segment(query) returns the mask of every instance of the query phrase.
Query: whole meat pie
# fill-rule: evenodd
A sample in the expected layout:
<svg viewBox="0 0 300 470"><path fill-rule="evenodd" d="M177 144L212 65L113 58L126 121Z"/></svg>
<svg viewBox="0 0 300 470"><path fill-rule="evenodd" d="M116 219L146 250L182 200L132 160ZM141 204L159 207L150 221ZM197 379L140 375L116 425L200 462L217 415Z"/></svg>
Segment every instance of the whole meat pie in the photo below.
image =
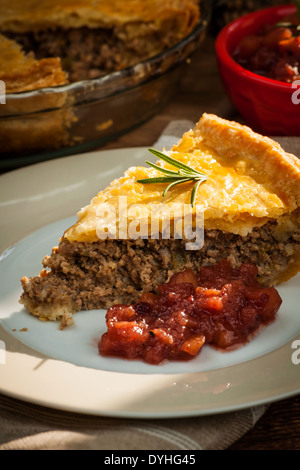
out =
<svg viewBox="0 0 300 470"><path fill-rule="evenodd" d="M116 0L112 1L104 0L28 0L0 0L0 33L21 47L25 57L29 56L31 60L42 61L42 64L35 63L35 70L30 66L26 71L21 57L16 55L10 56L7 51L12 47L10 43L0 41L0 78L6 82L8 90L21 91L49 86L59 85L67 81L72 82L101 76L130 66L155 55L173 46L185 37L193 30L200 18L199 0ZM56 73L56 79L46 67L60 68L60 74Z"/></svg>
<svg viewBox="0 0 300 470"><path fill-rule="evenodd" d="M184 134L178 144L163 154L205 176L198 186L191 212L193 225L200 212L204 218L204 244L187 250L187 237L178 238L175 228L183 221L181 207L191 207L191 195L195 187L195 180L182 181L182 184L173 185L165 192L167 185L159 180L153 183L152 177L162 177L162 171L171 178L176 168L164 160L159 160L156 166L130 167L121 178L115 180L92 199L91 204L79 210L77 222L64 233L50 256L45 256L43 263L44 267L39 276L30 278L23 276L22 281L23 291L20 301L31 313L43 319L60 320L61 328L73 322L72 313L81 310L107 308L114 304L132 304L138 301L142 293L155 293L158 286L166 282L171 276L188 268L197 274L203 266L214 265L225 259L234 268L238 268L245 262L257 266L259 284L266 287L274 286L289 279L300 270L300 162L295 156L287 153L274 141L253 132L250 128L220 118L214 115L204 114L194 128ZM157 222L155 208L159 207L175 209L169 212L172 229L169 237L153 237L148 225ZM139 223L144 236L129 236L129 228ZM133 206L139 206L139 215L130 210ZM111 216L105 221L104 208ZM124 237L124 226L128 229Z"/></svg>

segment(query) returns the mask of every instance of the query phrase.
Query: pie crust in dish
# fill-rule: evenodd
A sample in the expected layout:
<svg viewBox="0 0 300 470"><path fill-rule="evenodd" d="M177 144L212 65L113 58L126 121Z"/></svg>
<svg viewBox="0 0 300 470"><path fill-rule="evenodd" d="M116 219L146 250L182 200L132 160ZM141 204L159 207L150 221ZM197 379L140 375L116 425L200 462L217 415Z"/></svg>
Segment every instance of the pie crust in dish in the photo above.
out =
<svg viewBox="0 0 300 470"><path fill-rule="evenodd" d="M22 91L27 91L35 89L60 85L67 83L67 74L62 70L60 58L47 58L40 60L36 60L32 54L25 54L20 45L16 42L0 34L0 61L1 65L0 72L0 78L6 85L6 93L12 93Z"/></svg>
<svg viewBox="0 0 300 470"><path fill-rule="evenodd" d="M66 99L66 93L55 94L47 93L33 96L30 101L25 103L21 100L8 98L12 94L22 92L28 92L38 89L67 84L68 80L67 75L62 69L60 57L46 58L39 60L35 59L32 53L26 54L18 43L0 34L0 78L4 83L7 96L4 112L13 116L20 116L20 119L7 119L1 116L0 129L1 153L16 151L26 151L41 143L45 148L49 146L59 148L69 142L68 129L74 117L72 109L64 106ZM53 111L48 113L40 112L47 109ZM30 119L22 117L29 113Z"/></svg>
<svg viewBox="0 0 300 470"><path fill-rule="evenodd" d="M162 206L175 208L169 213L175 222L183 216L180 207L189 205L192 187L192 183L184 183L173 188L162 198L162 193L165 188L163 184L142 184L138 180L162 174L152 167L133 167L93 198L90 204L79 211L77 222L65 231L58 245L43 261L44 268L39 276L31 278L24 276L22 280L23 292L20 301L33 314L43 319L61 320L61 328L73 322L72 314L79 310L107 308L113 304L132 304L144 292L154 292L158 285L163 283L174 273L190 268L197 272L201 266L215 264L224 258L235 268L246 262L257 265L260 282L266 286L276 285L287 280L298 272L300 267L300 163L296 156L286 153L275 141L254 132L248 127L205 113L194 128L184 134L179 142L168 153L174 158L207 175L209 179L199 186L192 214L193 225L197 222L197 212L204 215L204 245L198 249L187 250L185 238L177 239L173 230L169 239L145 237L128 238L114 236L126 217L127 227L138 221L141 227L148 227L149 219L153 224L153 209ZM105 220L107 237L99 238L99 226L103 228L103 208L108 205L115 210L116 222L114 226ZM139 214L119 211L120 196L125 197L128 208L138 205L141 210ZM169 166L159 160L158 165Z"/></svg>
<svg viewBox="0 0 300 470"><path fill-rule="evenodd" d="M0 21L0 30L23 32L60 26L64 28L87 26L91 28L100 27L110 27L114 25L131 24L130 30L132 35L139 35L143 33L133 27L142 23L151 23L160 29L163 25L172 24L174 33L179 36L186 35L194 26L198 19L198 0L142 0L115 0L111 2L104 0L40 0L37 5L36 0L29 0L25 3L18 0L1 0L2 11Z"/></svg>

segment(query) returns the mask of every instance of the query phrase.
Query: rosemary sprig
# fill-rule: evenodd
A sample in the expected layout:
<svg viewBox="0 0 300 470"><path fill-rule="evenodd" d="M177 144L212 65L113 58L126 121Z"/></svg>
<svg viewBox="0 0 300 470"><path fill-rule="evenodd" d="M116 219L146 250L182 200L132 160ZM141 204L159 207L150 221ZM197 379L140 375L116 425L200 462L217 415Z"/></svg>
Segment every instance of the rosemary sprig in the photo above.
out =
<svg viewBox="0 0 300 470"><path fill-rule="evenodd" d="M165 174L165 176L159 177L152 177L144 179L137 180L137 182L144 184L150 184L161 183L168 184L162 195L164 197L169 190L173 187L179 184L188 182L193 181L195 182L191 195L191 206L194 207L197 191L201 183L202 183L209 178L203 173L198 171L171 157L166 155L159 151L150 148L149 151L157 157L162 160L178 169L177 171L172 170L161 167L151 162L147 161L145 162L149 165L160 172Z"/></svg>

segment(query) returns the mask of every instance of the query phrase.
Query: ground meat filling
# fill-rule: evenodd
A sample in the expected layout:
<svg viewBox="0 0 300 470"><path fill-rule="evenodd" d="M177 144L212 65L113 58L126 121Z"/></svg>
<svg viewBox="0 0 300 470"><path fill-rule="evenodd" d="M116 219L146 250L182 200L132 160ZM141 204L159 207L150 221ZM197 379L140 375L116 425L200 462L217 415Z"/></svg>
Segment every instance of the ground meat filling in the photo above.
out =
<svg viewBox="0 0 300 470"><path fill-rule="evenodd" d="M144 36L140 38L126 39L122 30L116 28L106 29L102 28L92 29L85 27L64 30L60 29L31 32L19 34L6 33L6 35L20 43L27 54L34 51L34 56L38 59L53 57L60 57L62 61L62 67L68 74L69 81L73 82L100 77L106 74L135 64L153 55L157 52L173 45L174 38L170 35L156 31L152 24L145 25L146 30Z"/></svg>
<svg viewBox="0 0 300 470"><path fill-rule="evenodd" d="M260 281L264 285L272 285L272 275L281 271L300 249L300 235L297 231L284 243L275 239L272 234L272 224L268 223L261 228L257 228L246 237L209 229L205 232L204 245L200 251L185 251L185 243L181 240L110 240L95 242L91 244L82 242L71 243L67 239L63 239L58 247L54 248L51 256L46 256L43 261L45 269L39 277L30 278L22 277L22 283L24 291L20 301L34 314L54 319L61 317L63 312L72 312L97 308L107 308L114 304L131 304L137 301L142 292L155 292L157 286L165 282L173 274L186 268L190 268L198 272L201 266L213 265L226 258L234 268L244 263L251 263L257 266Z"/></svg>

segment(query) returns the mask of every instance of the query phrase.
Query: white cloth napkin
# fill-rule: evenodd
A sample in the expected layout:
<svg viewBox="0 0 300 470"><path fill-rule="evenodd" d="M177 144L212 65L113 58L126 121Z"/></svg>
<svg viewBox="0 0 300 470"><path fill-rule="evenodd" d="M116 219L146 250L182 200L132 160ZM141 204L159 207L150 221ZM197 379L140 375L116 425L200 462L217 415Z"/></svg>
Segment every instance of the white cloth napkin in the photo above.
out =
<svg viewBox="0 0 300 470"><path fill-rule="evenodd" d="M178 451L223 450L227 448L252 428L265 411L266 407L262 406L219 415L191 418L152 420L135 420L88 416L49 409L1 396L0 413L0 450L113 450L117 451L128 450L173 450Z"/></svg>

